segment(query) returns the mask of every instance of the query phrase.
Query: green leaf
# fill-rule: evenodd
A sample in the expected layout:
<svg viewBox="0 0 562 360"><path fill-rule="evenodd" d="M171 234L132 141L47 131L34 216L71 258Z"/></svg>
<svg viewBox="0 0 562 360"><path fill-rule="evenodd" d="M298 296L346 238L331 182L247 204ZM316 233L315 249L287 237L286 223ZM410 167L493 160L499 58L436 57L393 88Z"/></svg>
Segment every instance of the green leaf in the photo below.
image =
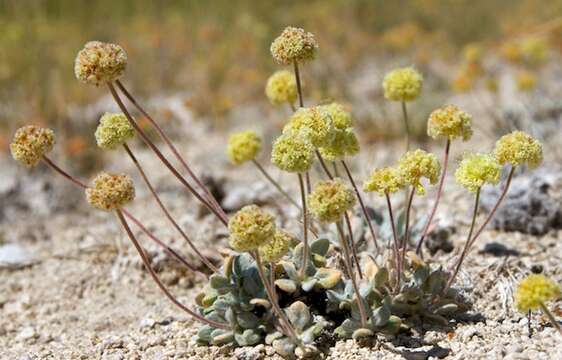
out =
<svg viewBox="0 0 562 360"><path fill-rule="evenodd" d="M297 288L297 284L293 280L285 279L279 279L275 281L275 285L285 292L289 293L293 293L296 292Z"/></svg>
<svg viewBox="0 0 562 360"><path fill-rule="evenodd" d="M289 320L293 325L298 332L302 332L308 325L311 319L310 312L308 308L304 303L300 301L296 301L287 308L286 307L285 312Z"/></svg>
<svg viewBox="0 0 562 360"><path fill-rule="evenodd" d="M310 249L312 253L322 255L320 256L325 256L328 251L330 246L330 242L328 239L324 238L320 238L310 243Z"/></svg>

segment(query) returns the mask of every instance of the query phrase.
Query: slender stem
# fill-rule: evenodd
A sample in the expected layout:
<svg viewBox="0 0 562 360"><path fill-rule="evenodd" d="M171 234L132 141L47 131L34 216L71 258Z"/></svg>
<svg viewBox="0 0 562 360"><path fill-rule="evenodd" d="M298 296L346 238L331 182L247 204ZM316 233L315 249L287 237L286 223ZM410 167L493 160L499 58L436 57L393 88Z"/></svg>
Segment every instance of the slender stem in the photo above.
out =
<svg viewBox="0 0 562 360"><path fill-rule="evenodd" d="M356 194L358 200L364 217L368 225L377 253L377 255L380 251L375 232L373 225L369 216L365 205L363 199L348 167L345 161L342 158L341 162Z"/></svg>
<svg viewBox="0 0 562 360"><path fill-rule="evenodd" d="M290 108L292 112L295 112L296 110L296 108L294 104L293 103L289 103Z"/></svg>
<svg viewBox="0 0 562 360"><path fill-rule="evenodd" d="M210 201L210 205L214 206L218 212L222 212L226 217L226 215L216 199L209 190L195 174L181 155L173 143L158 124L143 108L123 85L120 80L116 80L117 87L118 87L129 101L144 115L156 130L161 138L167 145L188 174L203 191L206 198Z"/></svg>
<svg viewBox="0 0 562 360"><path fill-rule="evenodd" d="M407 247L409 240L409 234L410 230L409 228L412 203L415 192L416 187L412 186L408 200L406 211L405 225L404 240L403 238L401 257L400 263L398 269L398 278L401 279L401 274L404 269L405 261L405 256ZM396 285L399 286L399 283Z"/></svg>
<svg viewBox="0 0 562 360"><path fill-rule="evenodd" d="M292 339L295 344L299 344L299 340L293 327L280 307L276 299L277 299L273 289L271 287L267 278L264 273L264 268L258 251L253 251L252 254L256 261L256 265L258 273L266 291L266 293L272 305L272 307L282 325L288 333L287 335Z"/></svg>
<svg viewBox="0 0 562 360"><path fill-rule="evenodd" d="M293 63L294 67L294 71L297 85L298 96L299 100L299 107L304 107L304 103L303 99L302 88L301 82L299 69L298 62L296 59Z"/></svg>
<svg viewBox="0 0 562 360"><path fill-rule="evenodd" d="M557 329L561 336L562 334L562 328L558 321L557 320L543 302L541 302L540 305L542 311L549 319L553 326Z"/></svg>
<svg viewBox="0 0 562 360"><path fill-rule="evenodd" d="M334 175L337 177L340 177L339 171L337 165L337 163L336 162L332 162L332 166L334 171Z"/></svg>
<svg viewBox="0 0 562 360"><path fill-rule="evenodd" d="M306 196L305 192L303 176L299 172L298 176L301 195L302 208L303 224L303 257L302 266L299 273L302 279L304 277L308 263L309 252L308 239L308 218L306 200Z"/></svg>
<svg viewBox="0 0 562 360"><path fill-rule="evenodd" d="M367 325L367 315L366 315L359 289L352 266L352 263L350 255L350 251L344 233L341 222L339 220L336 224L339 235L340 241L344 255L344 262L351 280L352 284L354 290L359 311L360 315L361 322L361 326L366 329Z"/></svg>
<svg viewBox="0 0 562 360"><path fill-rule="evenodd" d="M310 173L311 172L306 172L305 175L306 186L306 190L307 194L310 194L312 190L311 180Z"/></svg>
<svg viewBox="0 0 562 360"><path fill-rule="evenodd" d="M121 211L120 210L116 210L117 217L126 231L128 236L132 242L140 256L146 268L157 285L168 298L172 302L195 319L203 323L213 327L227 330L231 330L228 325L207 319L193 311L177 300L175 296L172 295L161 281L150 264L150 262L142 248L135 237Z"/></svg>
<svg viewBox="0 0 562 360"><path fill-rule="evenodd" d="M399 242L393 212L390 197L388 193L385 193L385 196L392 230L394 243L393 249L395 261L395 265L396 269L400 268L399 249ZM397 276L396 283L399 284L400 280L400 272L397 270Z"/></svg>
<svg viewBox="0 0 562 360"><path fill-rule="evenodd" d="M272 177L258 161L252 158L252 162L258 169L267 180L293 205L300 209L300 205L285 191L277 181L272 178Z"/></svg>
<svg viewBox="0 0 562 360"><path fill-rule="evenodd" d="M317 148L315 151L315 152L320 163L325 173L331 181L334 177L329 170L322 156L318 150Z"/></svg>
<svg viewBox="0 0 562 360"><path fill-rule="evenodd" d="M126 143L124 143L123 146L125 150L137 168L140 174L162 211L173 227L177 230L203 263L213 272L220 273L219 269L210 262L199 250L193 243L182 228L178 224L174 219L166 207L161 200L160 196L157 193L147 176L143 168L134 154Z"/></svg>
<svg viewBox="0 0 562 360"><path fill-rule="evenodd" d="M69 174L56 165L53 161L50 160L47 156L43 155L42 158L43 161L56 172L63 176L65 178L70 181L77 186L86 189L88 185L86 185L79 180Z"/></svg>
<svg viewBox="0 0 562 360"><path fill-rule="evenodd" d="M116 91L112 83L107 83L108 86L111 93L121 110L135 129L145 143L150 148L180 182L205 206L227 227L228 221L225 215L219 211L199 194L185 179L166 158L160 151L153 142L152 142L130 114L124 105Z"/></svg>
<svg viewBox="0 0 562 360"><path fill-rule="evenodd" d="M363 279L363 274L361 268L358 254L356 245L354 239L353 232L349 215L347 213L344 213L344 218L347 226L349 238L349 243L351 244L351 248L353 257L359 276L360 279Z"/></svg>
<svg viewBox="0 0 562 360"><path fill-rule="evenodd" d="M185 260L178 252L167 245L159 239L145 227L142 224L142 223L126 210L122 209L121 211L134 223L152 240L167 251L172 256L181 263L191 270L199 273L207 277L207 275L202 272L194 267ZM87 189L87 186L79 180L66 172L59 167L47 157L43 155L43 159L48 166L49 166L56 172L65 178L70 181L75 185L83 189Z"/></svg>
<svg viewBox="0 0 562 360"><path fill-rule="evenodd" d="M269 271L269 277L270 285L273 291L273 294L275 295L275 299L276 303L278 301L278 297L276 292L275 281L275 264L272 262L270 262L269 265L270 270Z"/></svg>
<svg viewBox="0 0 562 360"><path fill-rule="evenodd" d="M422 251L422 246L423 242L427 235L427 234L437 210L444 187L444 182L446 175L447 169L451 142L449 138L446 144L443 164L443 168L438 188L438 192L432 209L423 230L422 235L419 240L416 249L416 253L421 255Z"/></svg>
<svg viewBox="0 0 562 360"><path fill-rule="evenodd" d="M404 126L404 128L406 132L406 151L409 151L410 147L410 132L408 115L407 111L406 102L402 100L401 104L403 116Z"/></svg>
<svg viewBox="0 0 562 360"><path fill-rule="evenodd" d="M479 188L476 193L475 198L475 202L473 207L473 211L470 228L466 241L465 245L452 275L449 279L442 293L446 293L447 291L453 283L456 277L467 254L470 246L470 241L473 233L479 206L479 202L480 198L481 188Z"/></svg>
<svg viewBox="0 0 562 360"><path fill-rule="evenodd" d="M510 171L503 190L501 194L496 203L488 215L484 222L480 227L470 242L469 249L470 250L477 239L481 234L498 209L501 203L505 197L507 193L514 175L516 167L514 165Z"/></svg>

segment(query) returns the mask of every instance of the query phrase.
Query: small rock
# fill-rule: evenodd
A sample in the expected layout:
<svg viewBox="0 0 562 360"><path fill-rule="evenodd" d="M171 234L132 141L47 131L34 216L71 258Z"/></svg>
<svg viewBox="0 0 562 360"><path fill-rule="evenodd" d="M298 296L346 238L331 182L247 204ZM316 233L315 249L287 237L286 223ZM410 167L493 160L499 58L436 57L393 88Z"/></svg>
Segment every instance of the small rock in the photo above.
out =
<svg viewBox="0 0 562 360"><path fill-rule="evenodd" d="M264 182L260 181L245 187L236 187L229 189L221 204L226 211L234 211L238 210L244 206L251 204L263 205L264 204L270 203L275 196L274 192L270 185Z"/></svg>
<svg viewBox="0 0 562 360"><path fill-rule="evenodd" d="M509 248L506 246L502 244L495 242L491 242L493 243L487 243L484 248L484 249L480 251L480 253L485 254L490 254L494 256L500 257L509 256L517 256L520 254L517 250Z"/></svg>
<svg viewBox="0 0 562 360"><path fill-rule="evenodd" d="M154 319L150 318L144 318L146 319L142 319L140 323L140 328L143 329L148 328L150 329L154 327L156 323L156 322Z"/></svg>
<svg viewBox="0 0 562 360"><path fill-rule="evenodd" d="M37 260L32 252L21 246L17 244L6 244L0 247L0 268L20 269L35 264Z"/></svg>
<svg viewBox="0 0 562 360"><path fill-rule="evenodd" d="M25 341L38 338L39 335L33 327L25 327L16 337L17 340L21 341Z"/></svg>

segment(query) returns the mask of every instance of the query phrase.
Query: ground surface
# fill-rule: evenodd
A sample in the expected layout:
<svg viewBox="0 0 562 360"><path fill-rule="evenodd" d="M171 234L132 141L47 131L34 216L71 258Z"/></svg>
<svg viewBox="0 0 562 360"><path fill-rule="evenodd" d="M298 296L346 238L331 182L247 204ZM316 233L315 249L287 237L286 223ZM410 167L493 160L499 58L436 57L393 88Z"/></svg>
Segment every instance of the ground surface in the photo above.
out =
<svg viewBox="0 0 562 360"><path fill-rule="evenodd" d="M0 222L2 242L20 246L27 252L20 263L0 268L0 359L251 359L276 358L266 346L236 349L197 346L192 339L197 326L165 298L142 268L137 255L112 214L94 211L81 204L81 194L65 182L56 180L45 170L26 173L4 159L2 165L13 188L3 190L7 200ZM541 237L487 230L470 256L459 280L474 306L466 317L453 321L448 328L429 327L361 346L351 341L337 341L324 356L329 359L417 359L436 358L459 359L562 359L561 338L539 313L533 314L530 327L533 333L529 338L526 316L513 310L512 293L517 280L537 268L562 283L562 232L553 230ZM249 165L242 169L229 169L222 155L223 138L196 126L182 144L190 143L185 151L197 167L225 180L226 192L241 194L228 200L233 207L253 201L284 204ZM146 152L138 152L167 204L203 252L216 260L220 259L217 250L226 246L224 234L218 223L200 209ZM202 278L183 271L145 237L140 236L164 280L184 303L190 304L203 285ZM469 195L448 179L448 191L439 210L457 225L452 240L457 251L466 233L471 200ZM139 184L138 198L129 209L160 237L187 253L187 248L166 223L146 192ZM368 148L362 161L370 164L389 157L400 144L387 145L373 156L374 150ZM129 161L112 154L111 169L135 173ZM489 243L499 243L519 254L503 251L494 254L480 251ZM446 263L453 255L438 252L431 261ZM562 315L561 304L551 304L558 316ZM37 192L22 191L23 182ZM420 214L426 202L419 200ZM51 193L43 199L37 193ZM360 178L368 169L357 171ZM284 177L286 184L295 179ZM24 202L25 196L34 198ZM280 207L270 206L276 212ZM289 221L287 227L296 225Z"/></svg>

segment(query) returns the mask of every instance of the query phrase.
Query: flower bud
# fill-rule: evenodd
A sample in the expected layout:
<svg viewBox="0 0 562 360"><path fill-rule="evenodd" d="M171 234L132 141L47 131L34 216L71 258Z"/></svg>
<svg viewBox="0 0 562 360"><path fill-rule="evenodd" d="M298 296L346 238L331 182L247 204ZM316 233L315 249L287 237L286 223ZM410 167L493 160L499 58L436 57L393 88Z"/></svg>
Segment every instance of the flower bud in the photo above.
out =
<svg viewBox="0 0 562 360"><path fill-rule="evenodd" d="M85 190L87 202L92 206L98 209L108 211L120 209L135 198L135 188L132 180L128 175L122 174L113 174L102 172L94 178L91 186Z"/></svg>
<svg viewBox="0 0 562 360"><path fill-rule="evenodd" d="M84 83L99 86L117 80L124 73L127 63L127 57L123 48L118 45L96 41L91 41L86 43L83 49L79 51L75 60L74 69L75 75L78 80Z"/></svg>
<svg viewBox="0 0 562 360"><path fill-rule="evenodd" d="M120 113L106 113L100 118L100 122L95 132L95 136L97 144L101 149L112 150L126 143L130 139L134 137L135 131L124 114Z"/></svg>
<svg viewBox="0 0 562 360"><path fill-rule="evenodd" d="M51 151L55 142L55 135L52 130L32 125L30 125L19 128L16 132L10 147L11 153L13 158L27 167L33 167L41 160L42 156Z"/></svg>

